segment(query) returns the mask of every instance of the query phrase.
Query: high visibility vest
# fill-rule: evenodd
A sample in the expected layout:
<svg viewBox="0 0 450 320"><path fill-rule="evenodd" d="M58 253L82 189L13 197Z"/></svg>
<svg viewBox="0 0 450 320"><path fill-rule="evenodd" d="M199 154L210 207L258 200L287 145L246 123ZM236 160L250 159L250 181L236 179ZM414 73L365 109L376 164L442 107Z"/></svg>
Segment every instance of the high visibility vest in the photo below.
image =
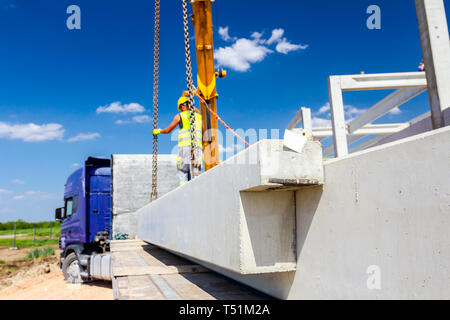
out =
<svg viewBox="0 0 450 320"><path fill-rule="evenodd" d="M178 147L182 147L191 146L190 125L190 111L185 111L180 113L181 120L179 124L180 125L180 129L178 137ZM195 111L195 133L197 146L202 149L203 148L202 141L202 116Z"/></svg>

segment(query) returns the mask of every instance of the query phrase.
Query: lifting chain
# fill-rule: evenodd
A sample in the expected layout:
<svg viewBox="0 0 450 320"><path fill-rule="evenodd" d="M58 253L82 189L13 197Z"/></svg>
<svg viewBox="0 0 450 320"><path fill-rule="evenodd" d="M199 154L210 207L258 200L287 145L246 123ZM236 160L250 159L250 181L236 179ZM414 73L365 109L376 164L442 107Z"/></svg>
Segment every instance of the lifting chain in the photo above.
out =
<svg viewBox="0 0 450 320"><path fill-rule="evenodd" d="M195 120L194 97L194 86L192 76L192 70L190 49L188 23L188 15L187 4L186 0L182 0L183 10L184 34L185 43L186 65L187 84L189 95L190 126L191 146L191 176L192 174L192 168L195 166L199 167L197 159L198 155L196 151L197 147L195 132Z"/></svg>
<svg viewBox="0 0 450 320"><path fill-rule="evenodd" d="M155 0L155 15L154 38L154 65L153 88L153 129L158 129L158 113L159 91L159 44L160 22L160 0ZM157 135L153 135L153 145L152 168L152 182L151 201L157 200L157 182L158 148L158 139Z"/></svg>

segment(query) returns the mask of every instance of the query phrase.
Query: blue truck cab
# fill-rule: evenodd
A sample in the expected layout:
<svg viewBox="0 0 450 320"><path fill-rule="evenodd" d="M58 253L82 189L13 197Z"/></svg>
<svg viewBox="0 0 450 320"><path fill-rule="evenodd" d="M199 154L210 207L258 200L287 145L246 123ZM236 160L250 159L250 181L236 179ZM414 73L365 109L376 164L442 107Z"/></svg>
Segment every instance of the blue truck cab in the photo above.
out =
<svg viewBox="0 0 450 320"><path fill-rule="evenodd" d="M82 168L78 169L69 176L65 185L64 198L64 207L55 210L55 219L61 222L61 234L59 244L61 251L60 266L67 281L72 283L83 282L89 279L89 259L91 255L103 253L109 250L109 241L111 237L112 216L111 209L111 163L109 159L104 159L89 157Z"/></svg>

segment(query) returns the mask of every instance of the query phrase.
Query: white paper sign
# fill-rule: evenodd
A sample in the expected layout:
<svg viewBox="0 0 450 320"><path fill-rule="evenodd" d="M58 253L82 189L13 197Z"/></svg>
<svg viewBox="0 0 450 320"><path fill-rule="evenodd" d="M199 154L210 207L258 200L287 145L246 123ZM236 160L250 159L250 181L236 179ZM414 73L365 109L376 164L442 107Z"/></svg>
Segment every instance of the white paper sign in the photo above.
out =
<svg viewBox="0 0 450 320"><path fill-rule="evenodd" d="M307 137L300 133L297 133L293 131L289 130L285 130L284 136L284 140L283 142L284 146L290 149L299 153L301 153L307 141Z"/></svg>

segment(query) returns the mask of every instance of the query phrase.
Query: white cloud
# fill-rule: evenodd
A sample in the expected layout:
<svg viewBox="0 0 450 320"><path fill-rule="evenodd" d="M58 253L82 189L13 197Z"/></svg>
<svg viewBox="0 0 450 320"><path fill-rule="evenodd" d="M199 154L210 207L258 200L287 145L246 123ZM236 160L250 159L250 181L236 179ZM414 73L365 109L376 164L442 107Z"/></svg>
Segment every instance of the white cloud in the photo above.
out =
<svg viewBox="0 0 450 320"><path fill-rule="evenodd" d="M263 35L264 34L259 32L256 32L252 33L251 37L257 40L261 39Z"/></svg>
<svg viewBox="0 0 450 320"><path fill-rule="evenodd" d="M360 109L355 107L351 105L345 105L344 107L344 111L347 119L345 120L349 121L351 120L356 116L358 116L364 113L367 109Z"/></svg>
<svg viewBox="0 0 450 320"><path fill-rule="evenodd" d="M101 106L97 108L96 113L125 113L123 114L130 113L140 113L145 112L145 108L141 105L137 103L133 103L127 104L122 105L121 102L114 102L110 104L105 106Z"/></svg>
<svg viewBox="0 0 450 320"><path fill-rule="evenodd" d="M19 179L14 179L10 181L13 182L11 183L23 185L24 183L25 182Z"/></svg>
<svg viewBox="0 0 450 320"><path fill-rule="evenodd" d="M317 115L321 115L326 113L330 111L330 104L328 101L325 105L320 108L316 114Z"/></svg>
<svg viewBox="0 0 450 320"><path fill-rule="evenodd" d="M306 49L309 45L303 45L293 44L285 38L283 38L284 33L284 29L274 29L270 38L267 40L262 39L263 33L257 32L252 32L250 39L244 38L237 38L229 36L229 27L219 27L219 33L222 39L226 41L233 41L234 43L230 46L218 48L214 53L218 65L222 67L227 67L240 72L248 71L253 63L260 62L265 59L267 55L274 52L274 51L268 47L272 44L277 43L275 49L278 53L287 54L290 52L302 49Z"/></svg>
<svg viewBox="0 0 450 320"><path fill-rule="evenodd" d="M13 140L22 140L26 142L40 142L50 140L61 140L64 135L65 130L62 125L54 123L40 125L32 123L24 124L13 124L13 125L2 122L0 122L0 138L7 138Z"/></svg>
<svg viewBox="0 0 450 320"><path fill-rule="evenodd" d="M218 32L221 37L224 41L236 40L236 38L234 38L230 37L229 32L229 28L228 26L226 27L219 27L219 28Z"/></svg>
<svg viewBox="0 0 450 320"><path fill-rule="evenodd" d="M134 123L138 123L142 124L143 123L147 123L151 121L151 118L147 115L142 115L140 116L136 116L131 119L123 120L116 120L115 123L119 125Z"/></svg>
<svg viewBox="0 0 450 320"><path fill-rule="evenodd" d="M80 164L76 163L74 163L73 162L72 167L80 167Z"/></svg>
<svg viewBox="0 0 450 320"><path fill-rule="evenodd" d="M7 208L1 208L0 210L0 214L8 213L12 212Z"/></svg>
<svg viewBox="0 0 450 320"><path fill-rule="evenodd" d="M254 63L262 61L267 55L273 51L262 45L260 45L258 40L251 40L243 38L238 40L231 46L217 49L214 54L217 61L220 66L227 67L237 71L244 72L250 69L250 63Z"/></svg>
<svg viewBox="0 0 450 320"><path fill-rule="evenodd" d="M283 35L284 35L284 29L280 29L282 28L278 29L273 29L271 37L265 42L269 45L273 43L277 43L281 40Z"/></svg>
<svg viewBox="0 0 450 320"><path fill-rule="evenodd" d="M308 48L308 45L306 45L294 44L287 40L287 38L283 37L285 30L280 28L278 29L274 29L271 36L265 43L269 45L275 43L277 43L275 50L280 53L284 54L288 54L290 52L300 50L304 50Z"/></svg>
<svg viewBox="0 0 450 320"><path fill-rule="evenodd" d="M299 45L290 43L286 38L284 38L277 44L276 49L276 51L280 53L287 54L290 52L300 50L304 50L309 47L307 46L309 45Z"/></svg>
<svg viewBox="0 0 450 320"><path fill-rule="evenodd" d="M313 117L312 120L312 126L315 127L330 127L331 125L331 121L332 120L318 117Z"/></svg>
<svg viewBox="0 0 450 320"><path fill-rule="evenodd" d="M4 194L8 194L12 193L12 191L4 189L0 189L0 195Z"/></svg>
<svg viewBox="0 0 450 320"><path fill-rule="evenodd" d="M331 122L330 103L328 102L320 108L317 112L313 113L312 122L313 127L331 127ZM347 123L354 119L355 117L360 115L368 109L360 109L351 105L344 105L344 109L346 121Z"/></svg>
<svg viewBox="0 0 450 320"><path fill-rule="evenodd" d="M388 113L394 115L398 115L402 113L401 109L398 107L397 107L393 109Z"/></svg>
<svg viewBox="0 0 450 320"><path fill-rule="evenodd" d="M45 192L35 191L30 190L30 191L25 192L24 194L18 195L13 197L12 200L18 201L23 200L34 200L51 199L55 199L58 197L54 194Z"/></svg>
<svg viewBox="0 0 450 320"><path fill-rule="evenodd" d="M150 122L151 118L150 117L146 115L141 115L143 116L136 116L132 118L133 120L134 121L138 123L146 123Z"/></svg>
<svg viewBox="0 0 450 320"><path fill-rule="evenodd" d="M97 138L101 136L100 135L99 133L81 133L69 139L66 141L71 142L76 142L81 141L92 140Z"/></svg>

